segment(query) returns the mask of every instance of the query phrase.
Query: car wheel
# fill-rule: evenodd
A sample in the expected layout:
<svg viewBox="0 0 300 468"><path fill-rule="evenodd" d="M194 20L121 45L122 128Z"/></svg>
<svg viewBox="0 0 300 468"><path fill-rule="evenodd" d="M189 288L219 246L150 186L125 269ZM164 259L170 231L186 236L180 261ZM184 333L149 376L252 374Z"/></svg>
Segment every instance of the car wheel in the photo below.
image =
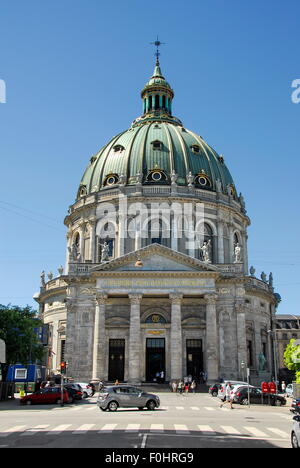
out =
<svg viewBox="0 0 300 468"><path fill-rule="evenodd" d="M83 392L83 397L85 400L88 396L89 395L85 392Z"/></svg>
<svg viewBox="0 0 300 468"><path fill-rule="evenodd" d="M282 402L279 400L275 400L275 404L274 402L275 406L279 406L277 407L282 406Z"/></svg>
<svg viewBox="0 0 300 468"><path fill-rule="evenodd" d="M57 405L60 405L62 400L61 399L57 399L56 402Z"/></svg>
<svg viewBox="0 0 300 468"><path fill-rule="evenodd" d="M217 397L218 393L216 392L212 392L212 397Z"/></svg>
<svg viewBox="0 0 300 468"><path fill-rule="evenodd" d="M27 400L26 403L26 405L29 405L27 406L32 405L32 401L31 400Z"/></svg>
<svg viewBox="0 0 300 468"><path fill-rule="evenodd" d="M116 401L111 401L108 405L107 409L112 412L117 411L119 405L118 404Z"/></svg>
<svg viewBox="0 0 300 468"><path fill-rule="evenodd" d="M156 406L156 404L154 400L151 400L147 402L147 409L151 411L155 410Z"/></svg>
<svg viewBox="0 0 300 468"><path fill-rule="evenodd" d="M248 399L247 398L243 398L240 402L240 404L245 406L248 405Z"/></svg>
<svg viewBox="0 0 300 468"><path fill-rule="evenodd" d="M299 445L297 437L295 433L293 432L295 431L292 431L291 436L291 442L292 448L300 448Z"/></svg>

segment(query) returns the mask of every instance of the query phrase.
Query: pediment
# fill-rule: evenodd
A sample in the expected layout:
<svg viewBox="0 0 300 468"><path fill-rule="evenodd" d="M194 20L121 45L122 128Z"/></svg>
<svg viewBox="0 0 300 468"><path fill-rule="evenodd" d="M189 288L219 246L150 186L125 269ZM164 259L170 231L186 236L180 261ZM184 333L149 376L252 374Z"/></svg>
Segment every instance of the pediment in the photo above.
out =
<svg viewBox="0 0 300 468"><path fill-rule="evenodd" d="M91 270L91 272L102 271L170 271L194 272L198 271L209 272L220 272L219 268L213 265L205 263L199 260L161 245L159 244L153 244L130 253L123 256L101 264ZM143 266L137 267L136 262L141 259L142 265Z"/></svg>

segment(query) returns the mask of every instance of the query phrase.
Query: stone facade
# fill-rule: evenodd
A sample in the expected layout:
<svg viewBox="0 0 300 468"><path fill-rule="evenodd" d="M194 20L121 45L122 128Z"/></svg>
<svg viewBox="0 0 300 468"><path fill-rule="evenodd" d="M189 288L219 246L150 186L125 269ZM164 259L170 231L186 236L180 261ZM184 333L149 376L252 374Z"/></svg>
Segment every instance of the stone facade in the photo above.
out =
<svg viewBox="0 0 300 468"><path fill-rule="evenodd" d="M92 158L82 179L75 202L69 209L65 221L67 229L67 249L65 273L60 269L59 276L46 282L42 273L40 293L36 298L40 305L41 316L50 329L48 371L56 373L62 359L68 361L68 375L83 382L91 379L120 380L136 383L157 380L157 373L163 371L165 381L176 380L189 373L198 379L203 372L211 383L221 377L233 379L245 378L245 368L250 367L252 380L271 377L271 345L268 331L273 325L276 303L272 280L264 275L259 279L254 276L254 268L248 275L247 230L250 222L242 195L238 196L232 179L222 157L208 146L201 137L186 129L181 122L171 114L171 103L174 93L161 74L160 65L156 64L154 75L143 90L144 115L133 122L129 129L115 137Z"/></svg>

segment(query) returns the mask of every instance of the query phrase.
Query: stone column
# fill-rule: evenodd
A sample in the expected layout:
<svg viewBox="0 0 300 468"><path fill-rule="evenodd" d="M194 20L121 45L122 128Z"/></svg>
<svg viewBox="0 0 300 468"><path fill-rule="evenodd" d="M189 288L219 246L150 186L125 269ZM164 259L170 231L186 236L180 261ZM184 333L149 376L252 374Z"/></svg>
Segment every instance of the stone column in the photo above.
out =
<svg viewBox="0 0 300 468"><path fill-rule="evenodd" d="M95 379L99 379L101 380L105 378L104 374L105 370L105 347L106 343L105 336L105 312L107 297L107 295L103 293L97 293L95 298L96 300L95 315L94 326L93 349L93 355L92 378Z"/></svg>
<svg viewBox="0 0 300 468"><path fill-rule="evenodd" d="M176 293L171 293L169 296L171 300L171 318L170 341L170 349L171 371L171 380L177 380L183 378L182 371L182 337L181 314L181 306L183 295Z"/></svg>
<svg viewBox="0 0 300 468"><path fill-rule="evenodd" d="M130 304L130 318L129 341L129 369L128 380L130 383L137 384L141 382L140 369L141 350L141 346L140 339L141 341L140 320L140 303L142 298L142 294L129 294Z"/></svg>
<svg viewBox="0 0 300 468"><path fill-rule="evenodd" d="M217 226L218 244L218 248L217 263L221 264L224 263L224 250L223 231L223 224L222 220L218 219Z"/></svg>
<svg viewBox="0 0 300 468"><path fill-rule="evenodd" d="M207 303L206 308L206 350L207 354L206 363L207 379L207 383L217 382L219 377L218 375L219 371L219 348L218 344L217 321L216 308L217 294L206 294L204 297Z"/></svg>

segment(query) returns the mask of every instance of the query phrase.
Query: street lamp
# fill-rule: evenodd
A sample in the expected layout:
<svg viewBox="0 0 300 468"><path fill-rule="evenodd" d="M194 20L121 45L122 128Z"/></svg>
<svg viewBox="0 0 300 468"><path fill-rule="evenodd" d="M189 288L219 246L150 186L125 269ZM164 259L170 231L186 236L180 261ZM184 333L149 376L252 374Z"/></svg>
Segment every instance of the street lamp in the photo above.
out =
<svg viewBox="0 0 300 468"><path fill-rule="evenodd" d="M277 341L277 336L276 334L277 330L275 329L271 330L268 330L267 332L273 339L273 352L274 370L274 374L276 389L276 393L278 392L277 383L278 379L277 372L277 348L278 350Z"/></svg>

